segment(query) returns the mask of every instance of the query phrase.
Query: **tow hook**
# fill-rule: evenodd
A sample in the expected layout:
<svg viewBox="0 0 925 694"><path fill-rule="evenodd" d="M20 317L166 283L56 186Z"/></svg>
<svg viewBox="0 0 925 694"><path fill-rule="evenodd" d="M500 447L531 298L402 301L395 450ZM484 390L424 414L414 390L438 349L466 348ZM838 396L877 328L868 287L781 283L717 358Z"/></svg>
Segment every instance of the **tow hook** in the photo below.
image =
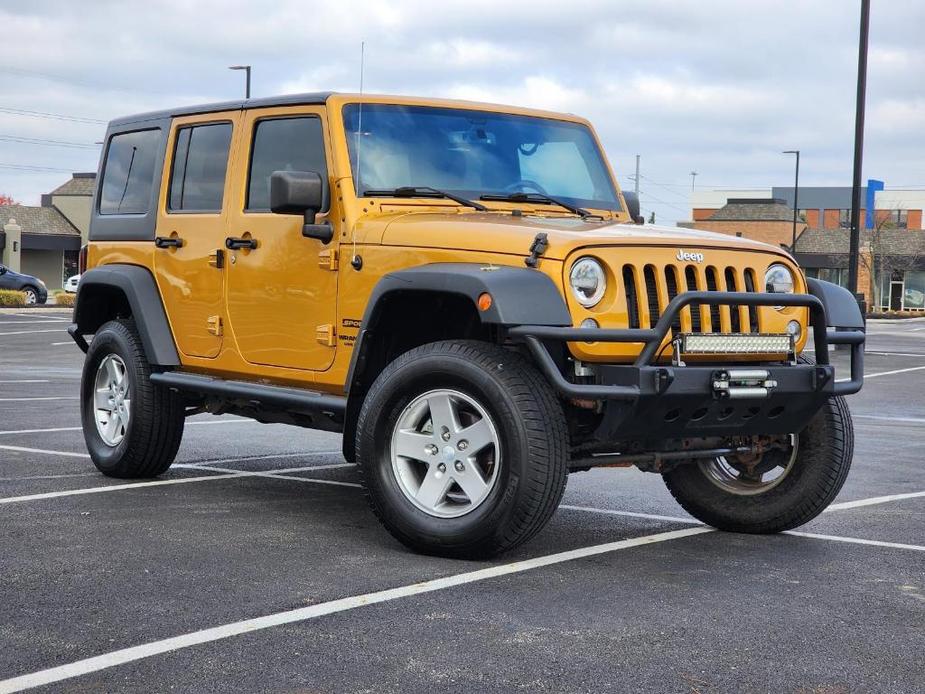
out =
<svg viewBox="0 0 925 694"><path fill-rule="evenodd" d="M777 381L770 379L770 372L765 369L727 369L713 372L712 383L714 397L721 399L763 399L768 397L777 385Z"/></svg>

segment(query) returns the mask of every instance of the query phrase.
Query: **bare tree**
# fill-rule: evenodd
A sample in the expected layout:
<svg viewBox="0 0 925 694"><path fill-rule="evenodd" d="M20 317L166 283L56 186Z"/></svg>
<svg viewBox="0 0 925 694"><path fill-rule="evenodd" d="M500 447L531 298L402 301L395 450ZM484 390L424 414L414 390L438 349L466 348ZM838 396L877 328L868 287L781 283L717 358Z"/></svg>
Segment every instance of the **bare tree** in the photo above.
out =
<svg viewBox="0 0 925 694"><path fill-rule="evenodd" d="M876 221L874 228L865 233L863 248L864 252L860 254L860 263L868 271L870 286L870 295L873 299L873 308L878 308L882 306L882 296L883 278L886 272L891 277L894 272L904 273L916 267L919 259L918 253L904 253L902 249L897 247L895 235L890 232L899 228L889 217L883 217Z"/></svg>

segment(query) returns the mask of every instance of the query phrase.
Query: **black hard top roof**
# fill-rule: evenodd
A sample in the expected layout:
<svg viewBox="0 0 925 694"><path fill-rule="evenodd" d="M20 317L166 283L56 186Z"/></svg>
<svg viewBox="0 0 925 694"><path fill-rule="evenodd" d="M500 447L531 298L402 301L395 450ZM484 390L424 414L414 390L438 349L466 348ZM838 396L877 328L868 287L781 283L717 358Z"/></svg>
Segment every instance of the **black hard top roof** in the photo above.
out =
<svg viewBox="0 0 925 694"><path fill-rule="evenodd" d="M291 105L322 105L333 92L317 92L285 95L196 105L180 107L122 117L112 120L109 126L119 126L166 119L181 116L232 110Z"/></svg>

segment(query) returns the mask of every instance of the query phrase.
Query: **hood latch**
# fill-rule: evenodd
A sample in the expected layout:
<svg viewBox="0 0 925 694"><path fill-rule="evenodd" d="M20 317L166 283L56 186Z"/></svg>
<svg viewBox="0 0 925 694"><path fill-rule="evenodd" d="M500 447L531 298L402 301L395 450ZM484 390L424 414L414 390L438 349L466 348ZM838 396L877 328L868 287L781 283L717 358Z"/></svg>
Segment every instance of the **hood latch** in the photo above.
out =
<svg viewBox="0 0 925 694"><path fill-rule="evenodd" d="M547 233L541 232L536 235L529 249L530 254L524 261L526 266L533 268L537 266L540 257L548 248L548 238Z"/></svg>

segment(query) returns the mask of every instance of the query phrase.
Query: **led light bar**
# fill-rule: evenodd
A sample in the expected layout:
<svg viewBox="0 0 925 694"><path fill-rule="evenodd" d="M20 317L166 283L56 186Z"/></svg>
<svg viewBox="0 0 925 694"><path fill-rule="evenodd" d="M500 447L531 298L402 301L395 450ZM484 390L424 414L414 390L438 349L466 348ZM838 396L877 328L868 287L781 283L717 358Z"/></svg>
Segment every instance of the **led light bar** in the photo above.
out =
<svg viewBox="0 0 925 694"><path fill-rule="evenodd" d="M790 354L793 350L793 336L788 334L701 333L703 334L683 334L679 336L681 353L690 355L703 354Z"/></svg>

